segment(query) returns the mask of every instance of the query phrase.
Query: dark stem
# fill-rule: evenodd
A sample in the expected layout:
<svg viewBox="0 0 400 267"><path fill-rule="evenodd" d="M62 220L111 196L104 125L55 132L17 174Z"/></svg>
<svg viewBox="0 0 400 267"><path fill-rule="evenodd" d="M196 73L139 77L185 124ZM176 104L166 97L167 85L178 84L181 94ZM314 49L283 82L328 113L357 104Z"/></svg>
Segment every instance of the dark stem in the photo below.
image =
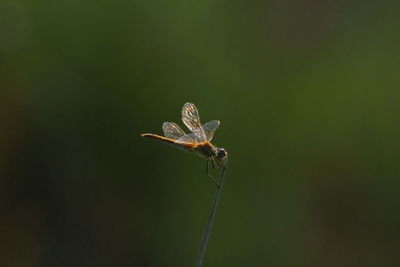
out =
<svg viewBox="0 0 400 267"><path fill-rule="evenodd" d="M211 230L214 217L215 217L216 211L221 194L223 186L225 173L227 166L227 161L226 163L222 170L218 186L217 187L214 197L213 202L212 202L209 214L207 224L202 236L200 247L196 261L195 267L201 267L203 262L204 257L208 242L209 237Z"/></svg>

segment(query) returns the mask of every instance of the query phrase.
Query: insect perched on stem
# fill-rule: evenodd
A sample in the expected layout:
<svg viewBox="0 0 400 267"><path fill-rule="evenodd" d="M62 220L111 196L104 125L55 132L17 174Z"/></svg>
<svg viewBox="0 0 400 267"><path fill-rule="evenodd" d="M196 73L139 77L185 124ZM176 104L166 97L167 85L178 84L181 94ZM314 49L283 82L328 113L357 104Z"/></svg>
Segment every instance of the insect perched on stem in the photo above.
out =
<svg viewBox="0 0 400 267"><path fill-rule="evenodd" d="M185 103L182 109L182 120L185 125L192 133L186 134L176 123L170 122L163 122L163 129L165 137L159 135L148 133L140 135L143 137L152 138L160 141L197 154L205 158L206 158L206 169L207 175L217 186L219 189L219 186L211 176L209 172L209 163L211 162L214 169L217 168L222 168L226 167L228 155L225 149L214 146L210 141L212 140L215 130L219 127L220 122L216 120L211 121L201 126L198 110L193 103Z"/></svg>

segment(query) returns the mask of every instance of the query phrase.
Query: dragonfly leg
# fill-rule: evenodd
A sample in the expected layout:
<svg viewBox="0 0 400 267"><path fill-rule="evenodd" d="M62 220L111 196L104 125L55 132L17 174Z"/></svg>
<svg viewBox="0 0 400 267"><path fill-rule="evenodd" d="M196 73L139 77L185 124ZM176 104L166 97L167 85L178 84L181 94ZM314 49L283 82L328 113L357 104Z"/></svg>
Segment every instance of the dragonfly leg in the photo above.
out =
<svg viewBox="0 0 400 267"><path fill-rule="evenodd" d="M211 160L207 159L206 162L206 172L209 179L216 185L218 189L220 188L219 184L213 179L209 172L209 161Z"/></svg>
<svg viewBox="0 0 400 267"><path fill-rule="evenodd" d="M216 170L215 161L213 160L211 160L213 169Z"/></svg>

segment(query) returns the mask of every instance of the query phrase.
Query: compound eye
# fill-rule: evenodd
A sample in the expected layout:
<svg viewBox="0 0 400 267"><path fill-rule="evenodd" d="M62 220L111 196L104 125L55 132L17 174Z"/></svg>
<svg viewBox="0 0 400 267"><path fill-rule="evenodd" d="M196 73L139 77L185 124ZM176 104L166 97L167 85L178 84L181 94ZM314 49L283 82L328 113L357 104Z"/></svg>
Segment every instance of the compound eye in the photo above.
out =
<svg viewBox="0 0 400 267"><path fill-rule="evenodd" d="M217 155L218 158L222 158L226 156L227 155L226 151L222 148L218 150Z"/></svg>

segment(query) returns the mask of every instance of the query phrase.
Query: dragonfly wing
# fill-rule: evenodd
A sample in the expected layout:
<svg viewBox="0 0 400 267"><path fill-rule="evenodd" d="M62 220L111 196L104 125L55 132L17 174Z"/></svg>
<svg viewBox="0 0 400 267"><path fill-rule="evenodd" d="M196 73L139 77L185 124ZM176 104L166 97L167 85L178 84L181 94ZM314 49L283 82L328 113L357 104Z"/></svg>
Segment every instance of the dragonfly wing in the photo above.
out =
<svg viewBox="0 0 400 267"><path fill-rule="evenodd" d="M164 122L163 125L164 136L168 138L174 139L178 139L183 136L185 135L185 133L176 123L170 122Z"/></svg>
<svg viewBox="0 0 400 267"><path fill-rule="evenodd" d="M187 134L183 136L176 140L177 142L190 143L199 143L198 138L197 140L197 135L196 135L193 133L189 134Z"/></svg>
<svg viewBox="0 0 400 267"><path fill-rule="evenodd" d="M218 127L219 127L220 123L218 120L215 120L208 122L202 126L204 130L206 136L206 140L209 141L211 141L213 137L214 133Z"/></svg>
<svg viewBox="0 0 400 267"><path fill-rule="evenodd" d="M201 125L200 120L199 113L197 109L193 103L187 103L183 106L182 113L182 120L186 127L195 134L197 138L200 142L205 141L206 141L206 137L205 132Z"/></svg>

